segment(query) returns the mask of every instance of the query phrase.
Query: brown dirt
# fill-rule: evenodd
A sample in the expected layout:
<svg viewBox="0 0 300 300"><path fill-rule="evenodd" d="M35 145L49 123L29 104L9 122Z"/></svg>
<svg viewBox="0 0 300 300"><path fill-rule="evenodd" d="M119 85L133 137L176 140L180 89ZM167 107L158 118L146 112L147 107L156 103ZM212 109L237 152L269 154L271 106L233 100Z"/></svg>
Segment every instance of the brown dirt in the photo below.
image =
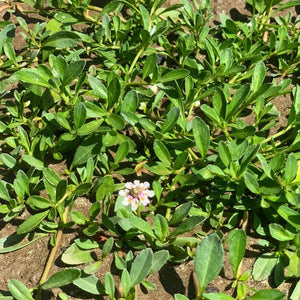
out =
<svg viewBox="0 0 300 300"><path fill-rule="evenodd" d="M13 252L5 254L0 254L0 290L7 290L7 282L12 278L20 280L29 288L35 287L39 282L49 251L48 245L49 237L45 237L28 246ZM191 299L195 296L194 292L193 269L193 262L191 261L178 265L167 264L160 272L149 276L148 280L154 283L157 289L154 291L146 291L140 288L137 291L137 299L152 300L165 300L174 299L174 294L179 293L184 294ZM246 9L244 0L211 0L214 11L216 21L220 12L230 16L235 19L249 20L251 13ZM230 287L233 282L233 277L229 262L228 252L225 252L225 262L224 267L221 273L208 287L208 291L213 292L224 292L232 296L234 290ZM260 254L258 246L258 239L248 235L246 255L243 261L242 271L251 270L256 259ZM77 236L77 232L71 231L64 234L60 248L56 256L55 264L51 270L50 275L60 270L63 265L60 259L60 257L63 252ZM279 97L272 102L281 114L278 126L283 128L286 124L286 117L289 111L290 101L289 97ZM21 222L26 217L26 213L19 218L11 223L0 222L0 238L6 237L14 233ZM101 269L95 274L103 283L105 274L109 271L114 272L111 268L113 260L112 255L110 255L104 259ZM16 16L21 16L25 18L20 12L12 13L1 10L6 4L1 0L0 7L0 20L9 20L16 23ZM107 298L97 297L93 298L83 293L79 294L81 298L76 298L78 290L73 285L62 289L75 299L105 299ZM256 282L252 278L246 283L252 288L259 290L272 287L268 281ZM81 198L76 202L76 209L84 213L88 212L89 202L87 199ZM45 21L39 14L29 14L26 19L31 29L36 22ZM23 40L20 36L21 28L17 27L17 36L14 41L16 50L22 50L24 46ZM57 294L63 290L55 289L50 293L46 293L42 296L44 300L57 299ZM284 283L278 288L288 295L290 292L291 283ZM60 171L63 171L60 164ZM26 5L21 4L22 8Z"/></svg>

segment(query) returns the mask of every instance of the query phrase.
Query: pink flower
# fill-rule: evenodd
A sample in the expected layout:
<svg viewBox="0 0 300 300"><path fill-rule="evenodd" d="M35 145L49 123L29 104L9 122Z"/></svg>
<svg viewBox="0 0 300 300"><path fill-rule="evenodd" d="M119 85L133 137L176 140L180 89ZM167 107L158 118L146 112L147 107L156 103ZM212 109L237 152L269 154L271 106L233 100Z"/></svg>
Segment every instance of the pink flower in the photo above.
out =
<svg viewBox="0 0 300 300"><path fill-rule="evenodd" d="M132 182L128 182L124 185L126 189L122 190L119 191L119 195L124 197L122 204L126 206L131 205L133 211L136 211L139 206L140 202L143 206L147 206L150 202L149 198L153 197L154 196L154 192L153 190L149 190L150 186L149 182L145 182L141 183L139 180L135 180L132 184Z"/></svg>

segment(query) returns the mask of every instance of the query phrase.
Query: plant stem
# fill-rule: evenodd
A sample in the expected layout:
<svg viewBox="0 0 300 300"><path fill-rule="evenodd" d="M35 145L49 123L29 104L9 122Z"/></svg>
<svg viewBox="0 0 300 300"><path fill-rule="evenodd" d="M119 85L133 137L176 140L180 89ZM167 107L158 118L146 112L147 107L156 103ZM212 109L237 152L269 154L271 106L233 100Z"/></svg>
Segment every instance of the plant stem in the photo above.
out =
<svg viewBox="0 0 300 300"><path fill-rule="evenodd" d="M192 279L193 277L193 281L195 289L195 294L197 297L200 293L200 289L199 282L196 275L195 271L194 270L192 275L193 275Z"/></svg>
<svg viewBox="0 0 300 300"><path fill-rule="evenodd" d="M246 210L245 210L243 215L243 219L242 228L245 232L246 231L249 217L249 212Z"/></svg>
<svg viewBox="0 0 300 300"><path fill-rule="evenodd" d="M166 209L165 217L168 221L170 218L171 209L169 208Z"/></svg>
<svg viewBox="0 0 300 300"><path fill-rule="evenodd" d="M200 159L191 148L188 148L188 152L189 152L193 159L197 160L201 160Z"/></svg>
<svg viewBox="0 0 300 300"><path fill-rule="evenodd" d="M60 226L57 233L55 246L52 248L47 260L42 276L39 283L39 287L37 293L36 300L41 300L41 286L47 279L52 266L56 255L57 249L59 248L63 232L63 226ZM66 207L63 215L62 225L64 224L67 218L69 207Z"/></svg>
<svg viewBox="0 0 300 300"><path fill-rule="evenodd" d="M276 138L284 134L292 128L292 125L291 124L285 128L277 133L267 138L260 143L263 144L268 142L272 139Z"/></svg>
<svg viewBox="0 0 300 300"><path fill-rule="evenodd" d="M133 69L137 62L139 58L142 54L144 51L144 45L138 52L135 57L126 75L130 75L132 73Z"/></svg>
<svg viewBox="0 0 300 300"><path fill-rule="evenodd" d="M44 271L40 280L39 285L41 285L46 281L54 260L56 253L57 250L60 244L61 239L62 237L62 233L63 233L62 229L59 229L57 233L55 246L52 248L50 254L48 258L47 263L44 269Z"/></svg>

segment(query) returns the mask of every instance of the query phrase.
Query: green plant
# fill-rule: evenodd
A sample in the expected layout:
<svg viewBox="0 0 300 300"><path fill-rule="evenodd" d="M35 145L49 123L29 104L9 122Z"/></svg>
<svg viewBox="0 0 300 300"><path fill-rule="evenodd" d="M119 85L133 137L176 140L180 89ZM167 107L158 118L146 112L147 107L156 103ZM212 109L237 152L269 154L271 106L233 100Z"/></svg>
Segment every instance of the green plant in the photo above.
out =
<svg viewBox="0 0 300 300"><path fill-rule="evenodd" d="M254 8L248 22L236 21L221 13L219 26L209 25L213 16L210 1L186 1L167 7L164 0L113 0L102 8L91 5L91 1L44 1L22 0L37 13L43 14L47 20L30 27L22 17L17 17L18 25L8 21L0 21L0 95L1 105L0 126L1 144L0 165L7 176L0 181L0 215L4 222L11 222L25 212L29 214L14 234L0 239L0 253L6 253L22 248L48 235L51 250L41 281L32 290L16 279L9 280L8 288L12 297L42 298L43 291L73 283L85 292L117 298L135 299L137 284L143 284L148 290L155 287L146 280L149 274L157 272L167 261L178 264L193 258L199 287L196 297L200 299L232 299L230 295L205 293L206 287L220 272L223 266L223 246L229 243L229 259L233 274L231 285L237 299L283 299L283 294L277 290L252 291L249 287L250 271L241 272L248 231L253 230L263 238L260 257L256 261L252 274L255 281L271 277L278 288L285 280L299 280L299 177L299 141L300 87L294 83L299 69L299 17L291 23L291 14L284 17L275 14L288 8L299 5L299 1L245 1ZM82 269L70 267L48 276L64 232L71 229L79 235L67 248L62 256L62 263L70 266L86 264ZM122 291L110 272L102 281L95 274L101 269L103 260L114 252L115 264L120 273ZM290 112L286 118L281 116L274 100L284 96L291 98ZM17 25L22 29L23 51L14 49ZM84 212L77 208L78 201L83 197L87 207ZM90 252L99 248L103 251L96 260ZM88 30L75 30L77 24L83 24ZM276 127L279 120L287 122L283 128ZM228 230L229 235L222 245L222 238ZM63 170L57 170L56 163L63 164ZM299 286L291 294L296 299ZM186 299L183 295L177 294L175 299ZM104 240L96 240L102 231ZM66 294L60 294L60 299L66 299Z"/></svg>

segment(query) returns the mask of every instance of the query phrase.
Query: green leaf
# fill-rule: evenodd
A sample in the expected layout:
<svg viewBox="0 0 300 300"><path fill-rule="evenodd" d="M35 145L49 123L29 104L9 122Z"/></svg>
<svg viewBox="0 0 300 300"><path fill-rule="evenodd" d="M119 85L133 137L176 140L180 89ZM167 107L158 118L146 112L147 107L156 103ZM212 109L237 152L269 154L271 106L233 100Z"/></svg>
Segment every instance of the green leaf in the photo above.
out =
<svg viewBox="0 0 300 300"><path fill-rule="evenodd" d="M108 2L102 9L101 14L100 12L99 17L101 17L105 14L109 14L111 12L115 11L118 7L120 4L120 2L118 1L114 2L113 0L112 2Z"/></svg>
<svg viewBox="0 0 300 300"><path fill-rule="evenodd" d="M253 273L252 271L253 279L256 281L260 281L265 279L269 277L270 276L273 269L277 263L278 259L278 258L273 256L275 255L271 253L265 253L255 261L253 268Z"/></svg>
<svg viewBox="0 0 300 300"><path fill-rule="evenodd" d="M11 169L15 167L16 163L17 162L15 158L7 153L1 153L0 156L0 158L5 165L9 168Z"/></svg>
<svg viewBox="0 0 300 300"><path fill-rule="evenodd" d="M149 270L149 274L153 274L159 271L168 260L169 256L169 252L166 250L161 250L159 251L154 253L153 255L153 259L150 271Z"/></svg>
<svg viewBox="0 0 300 300"><path fill-rule="evenodd" d="M8 191L7 186L7 182L6 182L2 180L0 180L0 199L7 200L5 201L10 201L11 199L11 198Z"/></svg>
<svg viewBox="0 0 300 300"><path fill-rule="evenodd" d="M78 127L77 132L78 136L85 136L97 131L99 127L100 127L104 120L102 119L97 119L84 124L79 128Z"/></svg>
<svg viewBox="0 0 300 300"><path fill-rule="evenodd" d="M288 275L286 276L290 276L299 278L300 274L300 262L299 251L299 247L298 250L291 255L289 259L290 259L288 269Z"/></svg>
<svg viewBox="0 0 300 300"><path fill-rule="evenodd" d="M153 232L153 230L150 224L142 219L138 217L132 217L134 218L130 218L130 224L135 228L141 231L142 233L146 234L155 239L156 238Z"/></svg>
<svg viewBox="0 0 300 300"><path fill-rule="evenodd" d="M245 253L246 245L246 235L244 230L239 230L235 231L230 241L230 247L229 251L230 259L230 263L235 277L237 280L239 266Z"/></svg>
<svg viewBox="0 0 300 300"><path fill-rule="evenodd" d="M15 75L17 79L26 83L28 83L42 86L48 88L52 87L51 86L48 82L48 80L43 77L37 69L23 69L16 72Z"/></svg>
<svg viewBox="0 0 300 300"><path fill-rule="evenodd" d="M52 206L52 203L47 199L43 197L34 195L32 196L31 196L27 199L26 204L30 206L32 209L37 210L43 210L48 208Z"/></svg>
<svg viewBox="0 0 300 300"><path fill-rule="evenodd" d="M10 292L15 299L20 300L34 300L30 292L27 288L23 283L19 281L14 279L10 279L8 283L8 287Z"/></svg>
<svg viewBox="0 0 300 300"><path fill-rule="evenodd" d="M207 104L203 104L202 106L201 104L201 109L205 115L209 118L214 122L218 124L219 124L220 121L219 116L218 116L216 111L208 105Z"/></svg>
<svg viewBox="0 0 300 300"><path fill-rule="evenodd" d="M114 160L116 164L119 164L127 155L129 151L129 143L126 141L122 143L118 148L116 153L115 158Z"/></svg>
<svg viewBox="0 0 300 300"><path fill-rule="evenodd" d="M169 233L168 227L168 223L166 219L162 215L158 214L155 216L154 223L154 231L155 235L159 238L159 240L163 242Z"/></svg>
<svg viewBox="0 0 300 300"><path fill-rule="evenodd" d="M87 227L83 229L83 233L88 236L94 236L99 230L99 224L95 222L91 223L87 226Z"/></svg>
<svg viewBox="0 0 300 300"><path fill-rule="evenodd" d="M30 244L43 237L48 234L40 233L42 234L36 234L32 237L29 240L29 234L25 235L18 235L14 233L8 237L0 238L0 254L8 253L22 248Z"/></svg>
<svg viewBox="0 0 300 300"><path fill-rule="evenodd" d="M62 128L68 131L71 131L72 129L71 127L68 119L61 112L57 112L59 113L54 113L52 116L59 125Z"/></svg>
<svg viewBox="0 0 300 300"><path fill-rule="evenodd" d="M44 176L51 185L55 186L59 183L61 179L59 175L52 169L48 167L45 167L43 170L43 174Z"/></svg>
<svg viewBox="0 0 300 300"><path fill-rule="evenodd" d="M86 138L78 147L74 155L72 164L74 167L83 164L87 162L90 157L92 157L96 156L99 152L99 151L101 144L101 140L99 136L93 136Z"/></svg>
<svg viewBox="0 0 300 300"><path fill-rule="evenodd" d="M80 60L72 63L65 69L62 81L62 86L67 86L75 79L80 76L85 66L86 61L84 60Z"/></svg>
<svg viewBox="0 0 300 300"><path fill-rule="evenodd" d="M300 214L296 211L289 207L285 204L283 204L279 206L275 204L273 204L273 206L279 215L286 221L298 230L300 230Z"/></svg>
<svg viewBox="0 0 300 300"><path fill-rule="evenodd" d="M55 48L64 49L76 46L77 44L80 40L79 36L76 33L72 32L64 31L60 31L56 33L55 33L46 39L47 40L43 43L43 47Z"/></svg>
<svg viewBox="0 0 300 300"><path fill-rule="evenodd" d="M184 233L192 230L202 223L206 218L203 216L191 216L186 219L171 233L168 237L168 239L173 238Z"/></svg>
<svg viewBox="0 0 300 300"><path fill-rule="evenodd" d="M64 24L64 23L68 24L72 24L79 23L81 21L79 17L79 15L77 15L67 12L59 12L54 15L54 17L55 19Z"/></svg>
<svg viewBox="0 0 300 300"><path fill-rule="evenodd" d="M78 238L74 240L74 241L78 247L84 250L88 250L98 248L99 246L99 245L96 241L89 239L82 238ZM73 210L71 213L74 212Z"/></svg>
<svg viewBox="0 0 300 300"><path fill-rule="evenodd" d="M292 295L290 296L290 300L296 300L300 299L300 282L299 280L296 286L293 291Z"/></svg>
<svg viewBox="0 0 300 300"><path fill-rule="evenodd" d="M65 263L69 265L76 265L86 263L93 261L93 258L91 256L89 251L80 249L74 242L62 255L61 260Z"/></svg>
<svg viewBox="0 0 300 300"><path fill-rule="evenodd" d="M148 249L143 249L140 253L135 259L132 264L130 272L131 284L131 288L135 287L137 285L143 281L148 275L150 271L152 265L153 257L153 253L151 249L147 248Z"/></svg>
<svg viewBox="0 0 300 300"><path fill-rule="evenodd" d="M114 243L114 239L115 238L111 237L107 239L104 244L102 248L102 256L103 258L107 256L111 251L113 247Z"/></svg>
<svg viewBox="0 0 300 300"><path fill-rule="evenodd" d="M79 225L85 225L86 223L89 219L82 214L81 212L72 210L70 213L70 217L73 222Z"/></svg>
<svg viewBox="0 0 300 300"><path fill-rule="evenodd" d="M141 4L139 4L139 7L142 19L143 26L144 30L145 30L149 32L151 28L150 27L150 16L148 10Z"/></svg>
<svg viewBox="0 0 300 300"><path fill-rule="evenodd" d="M151 53L153 54L149 55L145 61L143 68L143 72L142 77L143 80L149 76L149 75L154 73L156 68L157 68L157 57L156 53Z"/></svg>
<svg viewBox="0 0 300 300"><path fill-rule="evenodd" d="M295 178L297 175L298 165L298 161L294 154L292 153L290 153L287 159L285 169L284 176L286 184L288 184L292 182Z"/></svg>
<svg viewBox="0 0 300 300"><path fill-rule="evenodd" d="M269 299L275 300L279 300L283 299L286 295L281 291L273 289L268 289L270 290L262 290L257 292L252 296L246 299L251 300L271 300Z"/></svg>
<svg viewBox="0 0 300 300"><path fill-rule="evenodd" d="M189 212L193 205L193 201L188 201L177 208L172 216L172 217L169 222L169 225L174 225L178 223L187 216Z"/></svg>
<svg viewBox="0 0 300 300"><path fill-rule="evenodd" d="M171 164L171 157L169 152L167 148L164 144L164 143L159 140L155 140L153 146L154 151L156 155L165 165L170 166Z"/></svg>
<svg viewBox="0 0 300 300"><path fill-rule="evenodd" d="M120 270L123 270L127 268L127 266L126 262L123 258L119 256L117 252L114 252L115 264L116 268Z"/></svg>
<svg viewBox="0 0 300 300"><path fill-rule="evenodd" d="M259 143L258 145L253 145L248 148L242 159L239 171L239 174L242 174L244 172L251 161L255 156L258 151L260 147Z"/></svg>
<svg viewBox="0 0 300 300"><path fill-rule="evenodd" d="M108 294L111 299L115 299L114 294L115 296L115 287L114 280L110 272L106 273L104 281L105 285L105 290L107 294Z"/></svg>
<svg viewBox="0 0 300 300"><path fill-rule="evenodd" d="M250 84L244 84L237 90L232 99L227 107L226 116L225 120L228 121L232 118L241 106L246 100L249 94L250 90Z"/></svg>
<svg viewBox="0 0 300 300"><path fill-rule="evenodd" d="M106 87L102 84L100 80L94 77L89 76L88 79L88 81L91 87L97 96L101 99L107 99L107 91Z"/></svg>
<svg viewBox="0 0 300 300"><path fill-rule="evenodd" d="M196 145L200 152L202 159L204 159L208 150L210 142L210 133L209 128L205 123L203 120L198 117L195 117L192 122L194 136Z"/></svg>
<svg viewBox="0 0 300 300"><path fill-rule="evenodd" d="M118 102L121 92L121 88L120 83L118 79L119 78L115 78L109 83L107 91L107 95L108 109L110 109Z"/></svg>
<svg viewBox="0 0 300 300"><path fill-rule="evenodd" d="M179 117L180 113L180 109L177 107L173 107L168 113L166 118L163 124L162 123L161 133L169 133L176 123Z"/></svg>
<svg viewBox="0 0 300 300"><path fill-rule="evenodd" d="M110 114L107 118L106 120L108 124L109 124L116 130L120 130L124 129L125 125L124 119L119 115L115 114Z"/></svg>
<svg viewBox="0 0 300 300"><path fill-rule="evenodd" d="M190 73L190 71L183 69L175 69L177 70L172 70L168 72L165 73L162 77L160 81L161 82L163 83L173 81L187 77Z"/></svg>
<svg viewBox="0 0 300 300"><path fill-rule="evenodd" d="M278 12L286 9L291 7L298 6L300 5L300 1L289 1L285 3L282 3L273 13L272 11L272 15L274 12L274 14Z"/></svg>
<svg viewBox="0 0 300 300"><path fill-rule="evenodd" d="M30 232L40 225L39 224L48 216L49 210L46 210L46 211L38 213L37 213L34 215L33 215L27 219L20 225L19 226L17 230L17 234L22 234Z"/></svg>
<svg viewBox="0 0 300 300"><path fill-rule="evenodd" d="M22 158L25 162L31 166L36 168L38 170L42 171L44 168L44 163L38 159L30 155L24 154L23 154Z"/></svg>
<svg viewBox="0 0 300 300"><path fill-rule="evenodd" d="M100 179L99 178L99 182L97 186L96 195L96 200L99 201L103 200L104 199L106 195L112 194L114 191L114 181L111 175L107 175Z"/></svg>
<svg viewBox="0 0 300 300"><path fill-rule="evenodd" d="M127 269L124 269L122 272L121 279L122 289L125 297L127 297L128 294L130 290L131 286L131 280L129 272L128 273Z"/></svg>
<svg viewBox="0 0 300 300"><path fill-rule="evenodd" d="M139 105L138 93L134 90L130 90L125 96L122 102L121 106L121 110L124 114L124 112L129 112L134 113L137 109Z"/></svg>
<svg viewBox="0 0 300 300"><path fill-rule="evenodd" d="M266 74L266 68L264 63L262 62L264 61L259 61L255 66L254 71L252 77L252 91L253 93L257 92L262 85L263 82Z"/></svg>
<svg viewBox="0 0 300 300"><path fill-rule="evenodd" d="M81 274L81 277L73 281L73 284L80 288L81 290L85 291L94 295L101 295L105 294L105 289L103 285L97 277L93 275L89 275Z"/></svg>
<svg viewBox="0 0 300 300"><path fill-rule="evenodd" d="M67 180L60 180L57 185L56 188L56 192L55 190L56 195L55 200L57 202L62 199L62 198L66 193L68 185L68 184ZM77 186L76 191L78 188Z"/></svg>
<svg viewBox="0 0 300 300"><path fill-rule="evenodd" d="M260 194L260 191L258 182L255 176L248 172L246 172L245 171L244 176L245 183L247 187L251 192L256 194Z"/></svg>
<svg viewBox="0 0 300 300"><path fill-rule="evenodd" d="M6 42L11 42L15 35L15 24L9 24L3 28L0 32L0 54L2 54L2 50Z"/></svg>
<svg viewBox="0 0 300 300"><path fill-rule="evenodd" d="M29 138L27 133L22 126L19 126L17 127L20 139L20 144L25 148L27 152L30 152L30 145Z"/></svg>
<svg viewBox="0 0 300 300"><path fill-rule="evenodd" d="M222 293L204 293L203 295L205 300L233 300L236 299L232 297Z"/></svg>
<svg viewBox="0 0 300 300"><path fill-rule="evenodd" d="M58 287L64 286L70 284L75 280L79 278L81 274L81 272L79 269L75 268L70 268L58 272L52 275L46 282L41 285L41 288L44 290L52 289Z"/></svg>
<svg viewBox="0 0 300 300"><path fill-rule="evenodd" d="M102 264L103 261L101 260L99 260L95 262L90 264L84 268L84 273L87 274L93 274L97 272L100 268Z"/></svg>
<svg viewBox="0 0 300 300"><path fill-rule="evenodd" d="M276 223L271 223L270 225L269 223L269 227L270 235L275 239L281 241L289 241L293 239L294 238L294 234L287 230L281 225Z"/></svg>
<svg viewBox="0 0 300 300"><path fill-rule="evenodd" d="M200 290L202 294L208 284L208 283L215 279L220 272L223 266L224 252L221 241L217 234L214 233L204 238L200 245L197 246L196 253L194 260L195 270L198 281L199 282Z"/></svg>

